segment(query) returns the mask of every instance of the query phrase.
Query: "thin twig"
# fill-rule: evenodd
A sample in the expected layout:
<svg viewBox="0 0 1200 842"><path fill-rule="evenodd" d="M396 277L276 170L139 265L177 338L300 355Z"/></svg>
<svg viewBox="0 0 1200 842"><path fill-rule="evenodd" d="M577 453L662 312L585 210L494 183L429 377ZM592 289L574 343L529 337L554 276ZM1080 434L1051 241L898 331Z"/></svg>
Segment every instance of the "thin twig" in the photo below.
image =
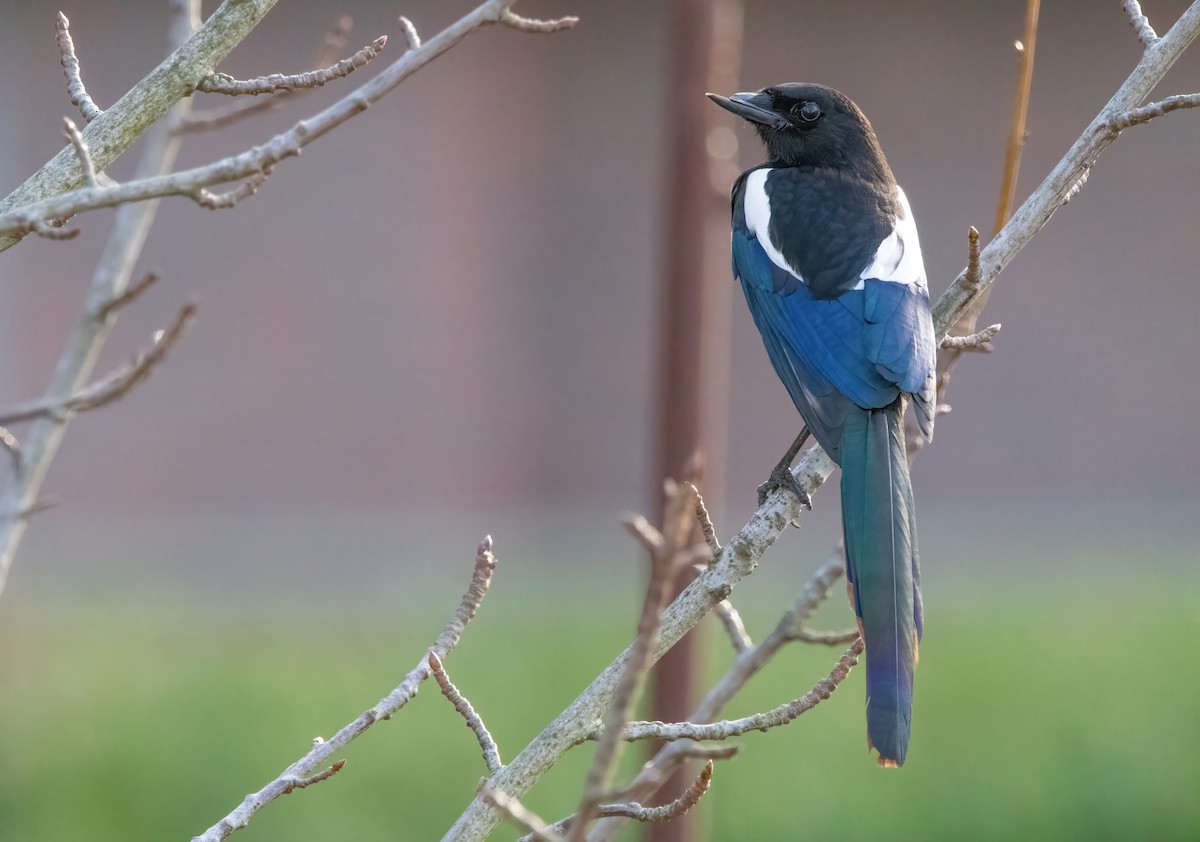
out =
<svg viewBox="0 0 1200 842"><path fill-rule="evenodd" d="M122 292L99 307L96 313L97 319L102 319L133 302L159 280L159 275L152 271L145 274L139 281L132 283Z"/></svg>
<svg viewBox="0 0 1200 842"><path fill-rule="evenodd" d="M622 520L622 524L631 535L642 544L653 559L660 552L664 542L662 534L643 516L638 514L628 514Z"/></svg>
<svg viewBox="0 0 1200 842"><path fill-rule="evenodd" d="M1016 42L1019 54L1019 65L1017 89L1006 152L1005 162L993 233L999 232L1009 217L1015 198L1021 155L1027 139L1026 124L1030 100L1040 5L1040 0L1027 0L1024 35L1021 41Z"/></svg>
<svg viewBox="0 0 1200 842"><path fill-rule="evenodd" d="M716 760L730 759L740 752L741 746L736 744L724 745L688 745L673 742L672 747L682 747L675 755L679 761L695 758L703 759L709 764ZM611 804L598 807L599 818L636 818L623 809L627 805ZM546 827L546 833L562 834L567 832L575 818L575 813ZM535 835L531 833L521 838L520 842L535 842ZM615 797L627 797L626 792L620 792ZM686 791L681 798L688 797Z"/></svg>
<svg viewBox="0 0 1200 842"><path fill-rule="evenodd" d="M286 98L307 93L310 89L282 91L272 97L260 99L255 98L235 99L221 106L205 110L194 110L173 124L172 130L179 133L205 131L222 128L249 116L278 108ZM342 16L335 24L334 28L324 36L322 44L315 57L314 66L323 67L333 63L338 55L346 46L353 23L351 16Z"/></svg>
<svg viewBox="0 0 1200 842"><path fill-rule="evenodd" d="M39 220L32 223L30 230L37 235L47 239L61 241L73 239L79 235L81 229L75 228L65 228L65 219L59 218L55 219Z"/></svg>
<svg viewBox="0 0 1200 842"><path fill-rule="evenodd" d="M0 424L10 424L45 417L62 419L72 414L97 409L112 403L128 394L133 388L146 380L155 368L160 365L194 319L196 308L194 304L187 304L181 309L173 323L165 330L155 332L150 349L140 352L127 364L118 368L95 383L79 390L65 400L57 400L49 396L0 411Z"/></svg>
<svg viewBox="0 0 1200 842"><path fill-rule="evenodd" d="M602 805L599 810L600 817L605 818L619 817L632 819L644 823L665 823L682 816L695 806L709 789L714 767L713 761L709 759L697 778L678 798L668 804L657 807L646 807L636 802L618 803Z"/></svg>
<svg viewBox="0 0 1200 842"><path fill-rule="evenodd" d="M1162 100L1123 112L1115 116L1108 124L1113 132L1119 132L1130 127L1143 124L1153 119L1179 109L1194 108L1200 106L1200 93L1190 93L1170 96Z"/></svg>
<svg viewBox="0 0 1200 842"><path fill-rule="evenodd" d="M311 776L304 778L298 778L288 782L282 794L289 794L296 789L303 789L314 784L324 781L341 771L347 762L343 759L335 762L328 768Z"/></svg>
<svg viewBox="0 0 1200 842"><path fill-rule="evenodd" d="M579 22L579 18L574 16L567 16L556 19L537 19L525 17L512 12L511 9L504 9L498 21L505 26L520 31L529 33L542 34L552 33L572 28Z"/></svg>
<svg viewBox="0 0 1200 842"><path fill-rule="evenodd" d="M527 808L517 799L486 784L480 790L479 796L497 808L506 818L529 832L527 838L533 840L546 840L546 842L555 842L561 838L559 833L548 827L542 818Z"/></svg>
<svg viewBox="0 0 1200 842"><path fill-rule="evenodd" d="M614 694L613 701L604 718L605 733L600 739L583 791L577 813L579 820L572 828L568 838L573 842L582 842L587 824L593 819L607 789L611 769L619 755L619 734L637 697L650 664L663 609L673 580L673 567L676 551L686 539L690 525L691 495L681 487L669 482L665 485L666 501L662 534L645 537L646 546L654 548L651 553L652 565L635 639ZM645 534L646 524L634 534Z"/></svg>
<svg viewBox="0 0 1200 842"><path fill-rule="evenodd" d="M753 730L762 731L788 724L829 697L856 664L864 648L861 640L858 636L838 661L827 677L822 679L809 691L799 698L768 711L733 720L724 720L712 723L683 722L667 723L652 721L629 722L623 728L620 736L622 740L629 742L647 739L657 739L666 741L687 740L722 740L741 735Z"/></svg>
<svg viewBox="0 0 1200 842"><path fill-rule="evenodd" d="M793 633L789 639L799 642L831 646L845 645L854 641L860 634L858 627L836 631L819 631L802 628Z"/></svg>
<svg viewBox="0 0 1200 842"><path fill-rule="evenodd" d="M727 600L723 600L714 606L714 610L732 644L735 652L740 653L745 651L753 646L753 642L746 630L740 615L731 603Z"/></svg>
<svg viewBox="0 0 1200 842"><path fill-rule="evenodd" d="M302 149L368 108L415 72L477 30L505 19L513 0L489 0L414 50L410 50L374 77L321 112L296 124L292 128L245 152L195 169L135 181L115 186L75 189L23 205L0 215L0 250L4 249L6 236L20 237L34 230L39 222L130 202L137 202L174 195L193 196L198 189L240 181L269 171L282 160L297 156ZM547 28L526 30L554 32L573 24L574 19L546 22ZM97 166L106 162L97 159Z"/></svg>
<svg viewBox="0 0 1200 842"><path fill-rule="evenodd" d="M498 747L479 714L451 681L436 653L430 651L428 660L433 675L443 694L451 703L475 735L483 753L483 758L488 770L489 775L494 774L502 768Z"/></svg>
<svg viewBox="0 0 1200 842"><path fill-rule="evenodd" d="M1143 14L1138 0L1123 0L1122 6L1140 42L1147 48L1157 41L1158 37L1147 17Z"/></svg>
<svg viewBox="0 0 1200 842"><path fill-rule="evenodd" d="M84 173L85 183L90 187L97 187L97 175L88 145L83 138L74 122L68 117L64 117L64 132L68 140L74 148Z"/></svg>
<svg viewBox="0 0 1200 842"><path fill-rule="evenodd" d="M89 123L103 112L96 105L87 92L81 77L81 71L69 29L69 19L60 11L56 20L56 40L61 56L60 60L68 83L68 91L72 104L78 107L84 120Z"/></svg>
<svg viewBox="0 0 1200 842"><path fill-rule="evenodd" d="M961 351L992 352L995 348L990 342L1000 330L1002 326L999 322L967 336L945 336L939 346L943 349L953 349Z"/></svg>
<svg viewBox="0 0 1200 842"><path fill-rule="evenodd" d="M85 304L71 328L44 393L44 402L53 407L69 400L87 385L113 324L115 310L105 310L105 305L124 295L157 210L157 201L117 207L110 235L90 279ZM0 593L28 525L28 517L9 517L8 513L26 511L42 497L41 489L73 414L50 414L34 420L23 433L23 471L0 489ZM157 79L168 85L156 69L133 90L144 97L135 115L120 105L126 97L84 129L99 182L104 166L115 157L113 144L121 145L107 130L128 120L152 119L167 110L158 110L155 90L147 89L147 80ZM171 137L164 122L146 132L134 178L143 179L171 171L178 148L178 139ZM199 0L172 0L168 7L167 51L177 51L190 39L199 20ZM75 149L70 145L39 173L51 180L65 179L60 190L74 183L77 177L69 173L82 167ZM262 1L236 4L236 10L224 4L211 14L207 27L229 25L231 13L252 16ZM167 119L174 120L189 109L191 100L182 100L169 111ZM29 181L6 199L5 204L27 193ZM108 189L106 184L100 183L92 190ZM232 38L237 27L225 31ZM0 235L0 250L6 247Z"/></svg>
<svg viewBox="0 0 1200 842"><path fill-rule="evenodd" d="M242 200L255 194L259 188L264 184L269 176L269 170L252 175L233 190L215 193L203 188L198 189L189 196L200 206L212 210L227 209L232 207Z"/></svg>
<svg viewBox="0 0 1200 842"><path fill-rule="evenodd" d="M1113 140L1107 125L1110 117L1141 102L1166 71L1200 33L1200 0L1196 0L1151 50L1147 50L1129 76L1041 184L1016 211L1007 225L980 253L980 287L987 288L1003 268L1027 245L1062 205L1062 199L1084 169L1091 166ZM734 586L753 570L764 552L773 544L799 510L794 496L787 489L772 492L744 527L727 542L721 556L666 608L653 657L657 658L704 618L717 600L713 594ZM628 648L600 673L587 688L491 780L491 784L521 798L609 707L629 653ZM935 335L940 339L965 313L979 293L979 288L967 288L961 272L933 309ZM465 842L484 839L500 818L494 808L478 799L466 808L445 838ZM806 451L793 473L806 493L816 492L835 467L822 448L813 447ZM765 640L754 651L763 651Z"/></svg>
<svg viewBox="0 0 1200 842"><path fill-rule="evenodd" d="M409 50L414 50L420 48L421 44L421 40L415 25L406 17L400 16L398 20Z"/></svg>
<svg viewBox="0 0 1200 842"><path fill-rule="evenodd" d="M691 496L696 517L707 545L714 555L720 552L722 548L716 536L715 528L706 507L702 496L696 486L690 482L683 482L684 492Z"/></svg>
<svg viewBox="0 0 1200 842"><path fill-rule="evenodd" d="M817 569L772 631L756 646L738 655L726 672L711 688L687 718L692 722L711 722L753 676L772 660L779 650L795 639L818 608L828 597L845 568L844 551L839 543L832 555ZM701 747L689 741L678 741L667 744L646 764L626 789L627 796L632 800L645 801L667 782L683 760ZM597 821L591 832L589 840L605 840L614 837L623 822L616 819Z"/></svg>
<svg viewBox="0 0 1200 842"><path fill-rule="evenodd" d="M214 73L200 80L195 88L201 92L223 94L232 96L268 94L277 92L316 88L336 79L343 78L373 60L386 46L387 36L383 35L351 56L328 67L298 74L273 74L246 80L238 80L224 73Z"/></svg>
<svg viewBox="0 0 1200 842"><path fill-rule="evenodd" d="M381 720L388 719L406 705L416 694L420 685L432 673L427 653L405 677L402 682L375 705L344 726L329 739L314 744L310 750L259 791L247 795L239 806L203 833L194 838L192 842L219 842L247 825L256 813L284 793L289 781L310 775L327 761L329 757ZM489 588L496 563L492 550L492 538L488 535L478 548L471 581L457 609L429 651L442 660L456 646L468 622L473 618Z"/></svg>

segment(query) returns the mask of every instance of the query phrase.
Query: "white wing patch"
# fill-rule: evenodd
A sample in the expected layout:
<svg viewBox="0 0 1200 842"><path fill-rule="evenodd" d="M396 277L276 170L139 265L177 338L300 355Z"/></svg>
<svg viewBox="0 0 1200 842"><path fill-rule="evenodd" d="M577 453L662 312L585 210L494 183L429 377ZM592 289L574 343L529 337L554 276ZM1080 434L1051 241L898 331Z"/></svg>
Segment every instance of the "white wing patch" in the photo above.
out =
<svg viewBox="0 0 1200 842"><path fill-rule="evenodd" d="M767 176L772 170L767 167L753 171L747 176L743 203L746 222L748 231L755 236L764 251L773 263L803 283L808 284L800 273L793 268L771 240L770 233L770 221L771 215L769 202L765 187Z"/></svg>
<svg viewBox="0 0 1200 842"><path fill-rule="evenodd" d="M880 244L872 261L860 275L860 280L853 289L863 289L863 279L868 279L912 285L920 289L926 289L925 273L915 220L903 190L897 186L897 200L900 207L891 233Z"/></svg>

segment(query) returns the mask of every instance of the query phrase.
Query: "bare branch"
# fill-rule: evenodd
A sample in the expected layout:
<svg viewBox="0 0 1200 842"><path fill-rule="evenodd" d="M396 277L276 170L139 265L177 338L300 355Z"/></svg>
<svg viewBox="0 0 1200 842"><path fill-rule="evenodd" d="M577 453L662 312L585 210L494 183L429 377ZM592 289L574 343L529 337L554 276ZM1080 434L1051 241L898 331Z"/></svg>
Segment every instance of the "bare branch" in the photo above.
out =
<svg viewBox="0 0 1200 842"><path fill-rule="evenodd" d="M741 748L738 744L722 745L715 745L672 743L672 747L680 749L674 753L674 759L681 763L686 759L697 758L705 760L710 764L716 760L730 759L740 752ZM613 804L599 806L598 811L600 818L635 818L625 808L632 805ZM561 834L567 832L575 818L575 813L546 827L546 832ZM531 833L521 838L520 842L534 842L536 837ZM621 791L615 797L627 797L626 791ZM685 791L683 798L689 795Z"/></svg>
<svg viewBox="0 0 1200 842"><path fill-rule="evenodd" d="M991 341L1002 327L999 322L967 336L947 336L943 338L940 347L944 349L953 349L962 351L991 352L995 349Z"/></svg>
<svg viewBox="0 0 1200 842"><path fill-rule="evenodd" d="M944 334L976 296L989 287L997 275L1036 234L1062 205L1067 194L1117 136L1110 121L1137 106L1146 96L1200 32L1200 2L1193 2L1164 36L1147 49L1130 75L1041 184L1017 210L1005 227L980 254L981 285L973 290L962 282L962 273L934 306L935 335Z"/></svg>
<svg viewBox="0 0 1200 842"><path fill-rule="evenodd" d="M859 637L860 631L856 628L834 631L818 631L802 628L791 635L790 639L799 642L832 646L845 645L852 642Z"/></svg>
<svg viewBox="0 0 1200 842"><path fill-rule="evenodd" d="M637 514L630 514L622 519L622 524L631 535L645 548L652 558L660 552L665 540L662 535L644 516Z"/></svg>
<svg viewBox="0 0 1200 842"><path fill-rule="evenodd" d="M73 42L69 30L69 19L60 11L56 20L56 40L61 56L60 60L68 83L68 91L72 104L79 108L83 119L89 123L103 112L96 105L88 94L82 81L80 65L76 56Z"/></svg>
<svg viewBox="0 0 1200 842"><path fill-rule="evenodd" d="M29 230L41 237L52 240L61 241L73 239L79 235L81 229L75 228L68 229L64 227L66 220L61 218L56 219L38 220L31 223Z"/></svg>
<svg viewBox="0 0 1200 842"><path fill-rule="evenodd" d="M499 21L502 25L522 32L543 34L556 32L572 28L579 22L579 18L574 16L566 16L561 18L545 20L523 17L506 8L501 14Z"/></svg>
<svg viewBox="0 0 1200 842"><path fill-rule="evenodd" d="M1119 132L1127 128L1146 123L1153 119L1179 109L1194 108L1200 106L1200 93L1193 93L1170 96L1162 100L1122 112L1114 116L1109 122L1109 126L1113 132Z"/></svg>
<svg viewBox="0 0 1200 842"><path fill-rule="evenodd" d="M716 536L715 530L701 494L696 486L690 482L684 482L683 489L692 499L696 517L707 545L714 555L721 551L721 546Z"/></svg>
<svg viewBox="0 0 1200 842"><path fill-rule="evenodd" d="M240 805L205 832L194 838L192 842L219 842L247 825L258 811L285 793L289 782L311 775L325 763L331 755L363 733L379 721L388 719L407 704L416 694L420 685L431 673L429 655L425 654L400 684L374 706L343 727L330 739L314 743L310 751L283 771L279 776L257 792L247 795ZM443 660L457 644L467 623L473 618L490 585L496 561L492 551L492 538L488 535L478 548L471 581L457 609L428 652Z"/></svg>
<svg viewBox="0 0 1200 842"><path fill-rule="evenodd" d="M233 190L220 193L214 193L202 187L188 195L200 206L210 210L227 209L232 207L242 200L255 194L259 188L264 184L269 176L269 170L252 175Z"/></svg>
<svg viewBox="0 0 1200 842"><path fill-rule="evenodd" d="M762 731L788 724L802 714L828 698L856 664L864 649L861 639L856 636L855 642L848 648L829 674L803 696L769 711L734 720L726 720L705 724L690 722L668 723L652 721L628 722L622 731L620 739L631 742L644 739L677 740L722 740L741 735L754 730Z"/></svg>
<svg viewBox="0 0 1200 842"><path fill-rule="evenodd" d="M529 832L526 838L534 840L547 840L554 842L560 838L560 834L548 827L543 819L522 805L520 801L495 788L485 784L478 796L500 810L503 816Z"/></svg>
<svg viewBox="0 0 1200 842"><path fill-rule="evenodd" d="M1015 196L1021 156L1027 137L1026 124L1030 100L1040 5L1040 0L1027 0L1025 25L1023 39L1015 43L1019 58L1017 89L1006 154L999 199L993 231L997 233L1008 219Z"/></svg>
<svg viewBox="0 0 1200 842"><path fill-rule="evenodd" d="M383 35L351 56L325 68L298 74L272 74L247 80L238 80L226 74L213 73L197 82L196 89L201 92L231 95L255 95L320 87L329 82L346 76L373 60L386 46L387 36Z"/></svg>
<svg viewBox="0 0 1200 842"><path fill-rule="evenodd" d="M240 154L196 169L139 180L115 186L77 189L25 204L0 215L0 250L5 246L6 237L20 237L32 231L43 220L68 216L90 210L173 195L192 196L198 189L244 180L269 171L282 160L297 156L303 148L365 110L418 70L476 30L499 21L508 13L512 0L489 0L417 48L410 50L374 77L324 110L264 143ZM11 207L11 196L0 207ZM559 26L544 31L558 31Z"/></svg>
<svg viewBox="0 0 1200 842"><path fill-rule="evenodd" d="M731 603L727 600L723 600L714 606L714 611L717 615L730 640L735 652L740 653L745 651L753 646L753 642L746 630L740 615Z"/></svg>
<svg viewBox="0 0 1200 842"><path fill-rule="evenodd" d="M62 418L71 414L93 410L119 400L147 378L154 369L164 361L170 350L174 347L194 318L196 308L193 303L183 307L173 323L164 331L158 331L154 336L150 350L140 352L127 364L110 373L96 383L81 389L64 401L57 401L47 396L0 412L0 424L10 424L42 417Z"/></svg>
<svg viewBox="0 0 1200 842"><path fill-rule="evenodd" d="M347 762L343 759L337 761L325 770L308 777L294 779L288 782L283 790L283 794L289 794L296 789L302 789L325 780L340 772Z"/></svg>
<svg viewBox="0 0 1200 842"><path fill-rule="evenodd" d="M89 282L86 303L73 324L44 393L44 402L51 406L61 405L86 386L113 323L115 310L104 308L125 293L157 208L156 201L117 208L108 240ZM35 505L51 464L64 437L71 413L55 413L35 419L23 434L23 471L0 490L0 593L28 525L28 517L12 516ZM168 90L176 77L169 71L163 79L159 67L126 96L140 96L136 110L124 107L125 97L83 130L98 177L96 189L108 189L102 178L102 168L122 150L122 138L113 135L167 110L160 97L170 94L147 84L154 79ZM275 0L246 0L232 8L226 3L212 13L203 30L193 39L192 33L199 20L199 0L171 0L167 44L180 63L175 72L187 64L189 52L184 42L203 53L206 45L224 56L223 47L210 41L216 29L226 37L235 37L240 22L252 28L255 13L266 14L261 5ZM72 185L84 177L76 149L71 145L0 204L10 208L21 196L42 195L48 184ZM136 175L142 178L170 171L179 145L163 124L147 131ZM173 120L190 107L187 100L175 104L169 114ZM0 251L12 243L0 235Z"/></svg>
<svg viewBox="0 0 1200 842"><path fill-rule="evenodd" d="M464 719L468 727L473 731L482 750L484 760L490 774L494 774L502 768L498 747L482 719L469 702L452 683L436 653L430 651L428 659L433 675L445 697L451 702L455 709Z"/></svg>
<svg viewBox="0 0 1200 842"><path fill-rule="evenodd" d="M195 81L212 71L269 11L277 0L242 0L236 3L223 3L217 7L198 30L182 44L172 37L172 54L108 109L95 118L84 131L98 171L103 171L192 90ZM73 149L68 145L0 202L0 212L6 212L76 188L82 181L82 173ZM186 34L198 14L191 13L173 17L172 34ZM0 233L0 252L10 247L21 237Z"/></svg>
<svg viewBox="0 0 1200 842"><path fill-rule="evenodd" d="M126 306L134 301L160 279L156 272L148 272L138 281L131 284L123 291L115 297L104 303L98 308L96 315L98 319L104 319L110 314Z"/></svg>
<svg viewBox="0 0 1200 842"><path fill-rule="evenodd" d="M794 600L793 604L763 641L756 646L738 655L725 674L708 692L687 718L693 722L711 722L748 681L768 663L780 649L796 638L816 610L828 597L845 568L844 554L840 543L833 555L820 566ZM669 780L677 766L688 756L702 747L688 741L678 741L667 744L642 769L625 791L632 800L646 800ZM593 828L589 840L603 840L613 838L622 823L619 819L600 820Z"/></svg>
<svg viewBox="0 0 1200 842"><path fill-rule="evenodd" d="M277 96L263 99L234 100L222 106L209 109L193 111L172 124L172 131L179 134L216 130L230 125L252 115L274 110L281 106L281 101L288 93L280 92Z"/></svg>
<svg viewBox="0 0 1200 842"><path fill-rule="evenodd" d="M74 122L68 117L64 117L65 134L74 149L82 167L86 184L90 187L97 186L97 174L87 145Z"/></svg>
<svg viewBox="0 0 1200 842"><path fill-rule="evenodd" d="M572 827L568 838L574 842L582 842L587 825L593 818L608 786L610 771L619 756L619 734L640 691L645 674L652 662L651 654L655 645L664 605L674 579L674 563L676 552L685 540L689 530L693 495L670 481L665 484L666 499L663 534L656 536L650 535L645 540L648 547L654 547L651 553L652 565L636 636L614 694L612 704L604 717L605 732L600 738L593 762L588 774L577 812L578 820ZM646 532L644 526L638 534Z"/></svg>
<svg viewBox="0 0 1200 842"><path fill-rule="evenodd" d="M175 320L167 329L156 332L149 350L138 353L129 364L116 370L95 384L79 391L70 400L65 408L72 412L81 412L96 409L111 403L123 397L133 388L145 380L157 366L162 363L194 319L197 307L193 302L182 307Z"/></svg>
<svg viewBox="0 0 1200 842"><path fill-rule="evenodd" d="M1143 14L1138 0L1123 0L1122 5L1131 26L1135 31L1140 42L1147 48L1159 40L1147 17Z"/></svg>
<svg viewBox="0 0 1200 842"><path fill-rule="evenodd" d="M194 110L173 123L172 131L178 133L206 131L222 128L252 115L277 109L285 98L306 93L311 89L281 91L275 96L262 99L253 98L234 100L222 106L205 110ZM334 28L324 36L321 48L317 52L313 65L323 67L333 63L338 55L346 46L353 23L351 16L342 16L335 24Z"/></svg>
<svg viewBox="0 0 1200 842"><path fill-rule="evenodd" d="M646 823L665 823L685 814L698 803L710 787L714 764L710 758L692 785L678 798L668 804L658 807L646 807L635 802L610 804L601 806L598 814L603 818L618 817L627 818Z"/></svg>
<svg viewBox="0 0 1200 842"><path fill-rule="evenodd" d="M421 44L421 40L416 28L412 22L406 17L400 16L398 20L405 38L408 50L414 50L420 48Z"/></svg>

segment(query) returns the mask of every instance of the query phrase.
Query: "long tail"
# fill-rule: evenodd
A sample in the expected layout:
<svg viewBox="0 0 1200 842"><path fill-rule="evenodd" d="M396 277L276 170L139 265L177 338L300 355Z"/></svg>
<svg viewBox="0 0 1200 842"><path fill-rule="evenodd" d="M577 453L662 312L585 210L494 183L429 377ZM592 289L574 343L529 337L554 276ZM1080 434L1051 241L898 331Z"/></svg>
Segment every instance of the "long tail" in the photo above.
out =
<svg viewBox="0 0 1200 842"><path fill-rule="evenodd" d="M852 406L844 425L841 444L841 490L848 579L851 597L866 647L867 717L868 745L878 751L880 766L902 766L910 738L913 680L922 625L922 612L914 503L906 455L902 405L900 400L885 409L867 410Z"/></svg>

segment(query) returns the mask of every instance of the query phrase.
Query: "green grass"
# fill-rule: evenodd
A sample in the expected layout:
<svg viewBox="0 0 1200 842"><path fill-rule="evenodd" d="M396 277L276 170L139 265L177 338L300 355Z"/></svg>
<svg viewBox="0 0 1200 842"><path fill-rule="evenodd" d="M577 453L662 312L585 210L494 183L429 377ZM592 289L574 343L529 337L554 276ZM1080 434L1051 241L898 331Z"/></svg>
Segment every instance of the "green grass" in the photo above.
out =
<svg viewBox="0 0 1200 842"><path fill-rule="evenodd" d="M861 673L853 674L833 698L778 732L744 736L741 756L719 765L701 814L714 839L1192 839L1200 837L1200 577L1194 572L1088 575L1088 564L1055 562L1044 576L984 574L930 587L910 760L900 772L876 769L865 751ZM163 595L99 594L62 606L20 606L0 616L0 839L186 839L206 828L308 747L371 705L411 668L453 604L454 584L391 614L377 609L165 603ZM560 570L564 593L554 594L549 575L526 573L521 588L497 588L447 665L457 684L485 716L507 761L625 644L634 620L634 588ZM430 683L404 712L370 732L342 754L349 762L340 776L268 807L238 839L437 840L472 796L484 768L473 738ZM726 712L737 717L797 697L828 671L841 650L796 647L780 656ZM572 809L590 751L574 750L528 799L529 806L554 819ZM747 597L742 608L752 632L763 634L787 599L781 594ZM722 640L711 630L705 645L714 677L730 658ZM829 625L844 625L848 613L839 595L825 614Z"/></svg>

